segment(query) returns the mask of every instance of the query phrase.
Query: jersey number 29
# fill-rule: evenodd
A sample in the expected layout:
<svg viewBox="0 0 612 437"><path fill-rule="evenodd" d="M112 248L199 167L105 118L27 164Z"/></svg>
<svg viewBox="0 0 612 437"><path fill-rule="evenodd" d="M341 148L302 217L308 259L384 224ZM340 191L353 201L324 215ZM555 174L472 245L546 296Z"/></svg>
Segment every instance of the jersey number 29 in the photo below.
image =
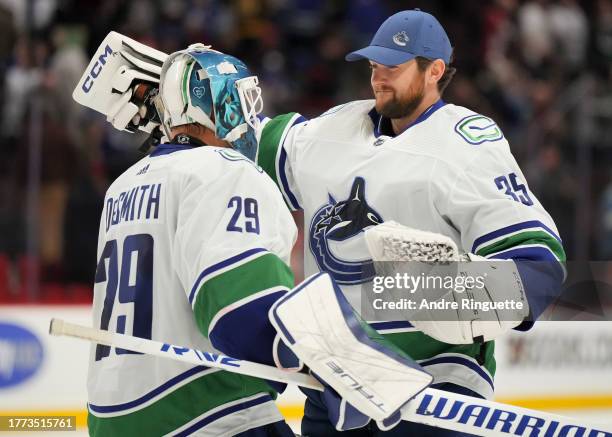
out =
<svg viewBox="0 0 612 437"><path fill-rule="evenodd" d="M234 209L231 219L227 226L226 230L233 232L243 232L259 234L260 231L257 200L252 198L242 198L239 196L233 196L228 203L228 209Z"/></svg>
<svg viewBox="0 0 612 437"><path fill-rule="evenodd" d="M121 268L119 269L117 256L120 249L118 242L114 239L106 242L96 269L95 283L106 282L106 291L101 318L100 329L108 331L117 292L119 304L133 303L133 314L132 335L140 338L151 339L152 317L152 289L154 240L150 234L137 234L128 236L124 239L121 257ZM110 355L110 346L96 345L95 360L100 360ZM116 332L125 334L127 314L117 316ZM121 349L116 347L116 354L135 354L137 353Z"/></svg>

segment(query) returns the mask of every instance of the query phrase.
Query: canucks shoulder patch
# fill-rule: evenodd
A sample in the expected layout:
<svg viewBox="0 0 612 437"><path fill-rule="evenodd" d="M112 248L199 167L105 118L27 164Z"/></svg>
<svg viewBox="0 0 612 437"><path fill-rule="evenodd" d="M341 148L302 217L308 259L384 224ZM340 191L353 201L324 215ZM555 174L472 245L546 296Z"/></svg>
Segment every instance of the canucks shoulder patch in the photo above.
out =
<svg viewBox="0 0 612 437"><path fill-rule="evenodd" d="M227 148L214 150L225 159L229 161L245 161L252 165L256 168L258 172L263 173L263 169L258 165L239 152L232 149Z"/></svg>
<svg viewBox="0 0 612 437"><path fill-rule="evenodd" d="M493 120L485 116L478 114L474 114L461 119L455 126L455 132L461 136L466 141L471 144L477 145L486 142L492 142L500 140L504 137L502 131Z"/></svg>

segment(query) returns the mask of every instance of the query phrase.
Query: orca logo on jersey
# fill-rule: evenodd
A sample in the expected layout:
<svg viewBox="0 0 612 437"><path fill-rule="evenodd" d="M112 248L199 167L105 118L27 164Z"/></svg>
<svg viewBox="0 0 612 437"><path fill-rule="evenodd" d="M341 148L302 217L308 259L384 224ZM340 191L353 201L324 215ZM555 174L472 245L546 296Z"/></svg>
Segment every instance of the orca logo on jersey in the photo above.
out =
<svg viewBox="0 0 612 437"><path fill-rule="evenodd" d="M367 228L382 223L383 219L375 210L368 205L365 196L365 180L361 177L356 177L353 182L349 196L346 200L338 202L329 194L329 202L317 210L312 219L309 230L309 239L310 249L314 256L320 270L329 273L338 284L358 284L370 281L375 274L372 260L352 261L346 260L333 253L329 246L329 241L341 242L357 236Z"/></svg>

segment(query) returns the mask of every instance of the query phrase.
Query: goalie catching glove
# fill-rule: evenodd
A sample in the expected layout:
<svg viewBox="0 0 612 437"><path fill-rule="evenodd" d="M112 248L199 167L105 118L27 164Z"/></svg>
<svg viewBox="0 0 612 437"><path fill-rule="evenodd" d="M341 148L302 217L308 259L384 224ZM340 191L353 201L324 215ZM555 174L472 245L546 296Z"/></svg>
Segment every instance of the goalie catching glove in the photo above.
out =
<svg viewBox="0 0 612 437"><path fill-rule="evenodd" d="M409 357L395 347L357 317L339 288L328 274L313 275L273 304L269 312L270 320L282 339L327 388L318 400L328 407L329 418L338 430L364 427L372 417L384 429L388 429L398 423L401 417L400 408L429 385L433 378Z"/></svg>
<svg viewBox="0 0 612 437"><path fill-rule="evenodd" d="M467 344L492 340L511 329L517 327L529 314L529 308L522 280L515 262L511 260L492 261L474 254L460 254L452 238L440 234L412 229L391 221L373 227L365 231L366 244L374 262L377 274L381 276L404 275L421 280L421 285L410 290L402 289L388 290L392 296L395 292L400 297L408 297L415 303L414 307L403 312L405 318L426 335L443 342L453 344ZM438 286L428 287L428 279L442 274L451 279L449 287L439 287L441 281L430 281Z"/></svg>

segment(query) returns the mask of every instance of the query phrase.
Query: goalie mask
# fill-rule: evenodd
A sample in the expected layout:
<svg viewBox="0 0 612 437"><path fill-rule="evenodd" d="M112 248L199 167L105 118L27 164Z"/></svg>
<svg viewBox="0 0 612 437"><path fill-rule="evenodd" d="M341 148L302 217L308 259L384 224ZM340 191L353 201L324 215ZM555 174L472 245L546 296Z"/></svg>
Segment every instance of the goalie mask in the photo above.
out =
<svg viewBox="0 0 612 437"><path fill-rule="evenodd" d="M259 126L259 119L257 115L262 111L263 103L257 77L252 75L244 63L235 57L213 50L208 46L196 44L185 50L174 53L164 62L161 73L159 98L155 101L167 137L172 127L192 123L198 123L212 130L217 137L230 143L232 147L255 162L257 155L257 146L256 133Z"/></svg>

